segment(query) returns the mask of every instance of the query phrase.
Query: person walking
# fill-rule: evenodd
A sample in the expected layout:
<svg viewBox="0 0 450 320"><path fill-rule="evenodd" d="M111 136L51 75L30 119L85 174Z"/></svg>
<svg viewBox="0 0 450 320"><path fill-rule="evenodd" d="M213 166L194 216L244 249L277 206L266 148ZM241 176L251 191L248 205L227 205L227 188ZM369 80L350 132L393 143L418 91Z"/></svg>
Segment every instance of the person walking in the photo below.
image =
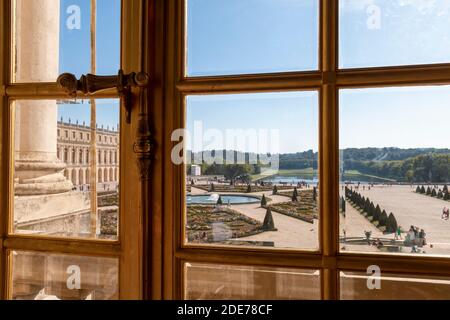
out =
<svg viewBox="0 0 450 320"><path fill-rule="evenodd" d="M426 234L424 230L425 229L421 229L419 235L420 240L423 246L426 245Z"/></svg>
<svg viewBox="0 0 450 320"><path fill-rule="evenodd" d="M402 239L401 230L401 226L398 226L395 232L395 240Z"/></svg>
<svg viewBox="0 0 450 320"><path fill-rule="evenodd" d="M449 213L449 208L445 207L443 208L442 219L447 220L449 220L450 212Z"/></svg>

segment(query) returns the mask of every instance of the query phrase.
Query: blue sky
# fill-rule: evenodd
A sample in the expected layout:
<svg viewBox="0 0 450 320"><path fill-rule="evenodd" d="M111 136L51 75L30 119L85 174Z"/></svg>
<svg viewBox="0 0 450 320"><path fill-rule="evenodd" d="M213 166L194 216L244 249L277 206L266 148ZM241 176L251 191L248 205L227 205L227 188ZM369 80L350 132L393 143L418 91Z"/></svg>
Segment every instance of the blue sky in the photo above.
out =
<svg viewBox="0 0 450 320"><path fill-rule="evenodd" d="M317 151L319 130L318 125L318 93L313 91L293 92L222 95L211 95L191 96L187 97L187 127L191 137L191 144L187 147L195 152L202 151L197 149L194 140L204 136L203 143L204 149L223 150L232 139L226 139L227 130L246 130L253 129L258 133L256 145L247 140L244 149L235 143L236 149L240 151L261 152L277 152L277 148L281 152L296 152L311 149ZM222 134L222 138L207 137L207 131L212 129L219 130ZM278 146L271 144L270 132L277 130L279 139ZM196 121L203 123L203 132L194 129ZM259 143L267 139L266 149ZM260 130L268 130L263 132L259 134Z"/></svg>
<svg viewBox="0 0 450 320"><path fill-rule="evenodd" d="M90 0L61 0L60 49L60 73L67 72L73 73L78 77L91 71L90 56ZM121 13L120 4L120 0L97 0L97 70L96 74L105 75L110 75L117 74L120 67L120 19ZM97 123L105 127L116 127L119 122L119 103L117 99L97 100ZM76 101L80 104L61 104L59 107L59 119L62 115L66 122L70 118L72 122L76 121L90 123L90 108L89 101ZM80 28L70 29L67 26L67 20L71 18L72 12L67 13L67 10L74 5L80 7L81 21Z"/></svg>
<svg viewBox="0 0 450 320"><path fill-rule="evenodd" d="M318 0L189 0L187 8L187 75L202 76L314 70L318 68ZM340 67L347 68L450 62L450 0L340 0ZM341 147L450 147L448 136L450 113L450 87L392 88L343 91L340 96ZM197 96L188 99L187 124L192 132L194 121L202 121L205 128L227 129L280 129L280 152L293 152L311 149L317 150L318 138L318 96L315 92L297 93ZM61 47L61 72L68 71L80 74L89 71L89 0L62 0ZM98 0L98 74L115 74L119 66L119 0ZM79 4L82 12L82 30L67 30L65 23L67 5ZM61 114L81 121L89 119L88 104L83 107L63 107ZM118 122L117 103L115 108L98 112L99 123L112 126Z"/></svg>

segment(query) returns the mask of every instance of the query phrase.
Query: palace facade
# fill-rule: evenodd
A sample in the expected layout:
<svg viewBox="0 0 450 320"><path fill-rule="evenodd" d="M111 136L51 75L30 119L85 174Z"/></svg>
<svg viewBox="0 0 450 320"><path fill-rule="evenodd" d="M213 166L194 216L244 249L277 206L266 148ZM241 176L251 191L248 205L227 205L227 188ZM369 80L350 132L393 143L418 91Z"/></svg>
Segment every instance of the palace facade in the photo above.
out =
<svg viewBox="0 0 450 320"><path fill-rule="evenodd" d="M66 168L63 175L74 184L77 188L82 190L90 185L91 155L91 143L92 131L89 125L77 123L65 122L60 118L57 128L57 156L60 161L66 164ZM97 127L96 133L97 137L96 152L97 183L105 189L109 187L116 187L119 180L119 129L106 127Z"/></svg>

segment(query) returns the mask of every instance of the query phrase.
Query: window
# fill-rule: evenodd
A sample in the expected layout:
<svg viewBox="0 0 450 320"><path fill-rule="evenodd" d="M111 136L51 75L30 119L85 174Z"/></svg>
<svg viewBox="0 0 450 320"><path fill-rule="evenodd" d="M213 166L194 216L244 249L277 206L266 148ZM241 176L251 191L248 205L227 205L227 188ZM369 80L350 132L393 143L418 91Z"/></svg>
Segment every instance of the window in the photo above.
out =
<svg viewBox="0 0 450 320"><path fill-rule="evenodd" d="M449 4L447 0L438 0L431 3L425 0L415 1L387 0L379 0L368 3L352 0L340 0L339 15L340 28L339 33L339 46L340 68L375 67L443 63L450 62L448 51L450 44L447 30L450 26L450 17Z"/></svg>
<svg viewBox="0 0 450 320"><path fill-rule="evenodd" d="M147 61L166 81L141 106L133 105L130 125L123 117L115 90L77 97L77 103L60 103L69 98L53 82L60 72L91 73L90 49L73 51L62 43L74 44L74 32L60 31L62 13L54 14L56 0L31 1L3 1L0 7L1 21L12 21L14 27L0 28L5 65L0 68L12 74L0 77L0 118L12 129L1 128L6 152L0 165L4 182L0 200L6 210L0 210L0 271L0 298L68 298L243 299L253 298L288 299L357 299L448 298L450 273L448 226L449 150L447 126L450 78L447 1L360 0L191 0L161 1L136 7L128 1L97 0L99 13L84 7L89 1L71 1L81 6L84 17L103 17L107 23L97 23L102 36L97 38L97 73L115 74L118 68L136 71L144 57L170 57L174 59ZM80 219L80 230L66 229L65 223L43 233L41 224L29 227L26 214L18 214L24 197L40 197L34 186L15 187L29 180L29 172L7 172L12 168L30 168L29 155L46 160L55 158L57 129L43 131L57 119L59 107L68 109L66 118L79 118L94 109L98 119L88 116L91 129L90 165L84 176L88 189L80 192L80 168L57 163L38 167L57 171L54 180L65 181L55 196L53 186L42 195L53 201L63 192L76 198L57 206L42 205L39 212L44 218L67 205L99 207L125 203L126 208L108 216L108 209ZM134 128L139 128L139 114L132 112L149 109L152 126L152 177L147 182L145 170L139 171L132 157L136 142ZM66 265L80 265L88 280L89 291L68 292L57 284ZM123 160L113 173L106 166L106 130L114 121L120 125L115 158ZM19 122L26 112L32 120L49 108L52 121ZM367 278L380 270L381 290L368 290ZM154 259L129 248L149 248L161 258ZM225 138L239 129L249 132L242 140ZM71 161L71 144L63 145L65 163ZM74 126L64 126L66 141ZM48 40L54 50L40 50ZM34 149L21 142L28 135ZM93 228L92 220L102 223L103 228ZM117 44L113 51L100 43ZM24 48L31 48L35 55L26 56ZM270 131L279 132L272 144ZM112 184L113 176L126 180ZM119 192L113 199L109 195L113 189ZM105 2L110 10L101 14ZM83 26L80 32L89 32L91 28ZM113 111L115 117L100 117ZM151 198L140 195L151 190ZM98 231L106 237L93 237ZM29 15L40 13L40 20ZM126 53L119 64L120 52ZM151 272L151 281L143 281Z"/></svg>
<svg viewBox="0 0 450 320"><path fill-rule="evenodd" d="M76 163L76 151L73 147L72 149L71 156L71 163L74 164Z"/></svg>
<svg viewBox="0 0 450 320"><path fill-rule="evenodd" d="M444 208L450 206L443 197L449 186L450 154L445 122L449 118L448 87L450 83L446 36L448 8L445 1L376 1L370 2L346 0L306 1L270 1L258 2L188 0L171 17L184 17L173 30L168 37L179 50L173 62L171 79L181 79L166 89L178 95L163 106L173 115L174 126L167 129L169 133L180 127L188 130L173 134L175 162L171 174L175 190L182 190L181 195L166 189L175 200L168 210L173 212L175 259L175 298L213 298L234 299L254 297L253 284L265 289L257 292L272 298L284 296L283 289L293 289L292 282L302 281L303 289L284 297L308 299L365 299L374 296L362 286L370 266L378 266L389 290L381 292L379 297L402 298L404 288L433 296L446 289L449 272L442 269L449 265ZM278 130L278 151L270 150L270 139L260 139L263 130ZM303 275L285 282L282 267ZM276 155L279 160L274 170L266 159ZM365 212L365 202L374 205L374 213ZM264 32L266 21L274 29ZM240 143L232 134L239 130ZM259 277L259 269L268 271Z"/></svg>
<svg viewBox="0 0 450 320"><path fill-rule="evenodd" d="M202 96L190 95L186 97L186 123L191 142L186 145L188 156L187 167L200 166L200 172L187 174L188 185L186 205L186 244L219 245L303 249L315 251L319 249L318 228L320 221L319 213L318 170L318 119L319 105L318 93L313 91L291 92L212 95ZM287 121L287 115L296 121ZM213 207L221 203L222 207Z"/></svg>
<svg viewBox="0 0 450 320"><path fill-rule="evenodd" d="M207 1L191 0L186 3L187 21L187 66L185 73L189 76L209 76L300 71L318 69L319 8L317 0L269 1L250 0L245 2L238 0L215 0ZM290 31L297 30L296 34Z"/></svg>
<svg viewBox="0 0 450 320"><path fill-rule="evenodd" d="M348 237L340 250L428 256L433 255L450 255L450 249L446 244L450 242L447 232L446 218L443 212L448 205L448 188L447 184L450 179L450 152L446 134L447 120L450 115L450 105L447 101L450 94L450 86L412 86L404 87L341 90L339 98L340 109L341 191L341 237Z"/></svg>
<svg viewBox="0 0 450 320"><path fill-rule="evenodd" d="M0 3L0 52L1 60L0 69L0 110L2 143L8 151L3 154L0 168L2 179L0 222L0 299L33 300L65 299L74 300L138 299L142 297L140 257L125 248L142 243L139 221L142 213L138 206L139 182L131 179L129 175L139 175L136 163L124 169L122 177L129 180L126 190L119 187L109 190L101 190L97 183L97 162L90 161L98 148L97 141L83 142L86 131L95 137L96 123L118 123L126 128L137 127L137 117L129 124L121 116L120 98L115 89L87 95L80 91L75 98L68 95L55 81L61 73L72 72L78 79L84 74L116 75L118 69L141 69L121 59L122 45L130 51L131 60L138 61L137 49L144 34L136 37L143 30L135 20L136 16L144 17L144 9L120 0L73 1L43 0L35 3L21 0L7 0ZM131 130L124 134L122 150L132 150L135 140ZM126 217L119 203L130 203ZM140 101L133 98L132 108L139 111Z"/></svg>

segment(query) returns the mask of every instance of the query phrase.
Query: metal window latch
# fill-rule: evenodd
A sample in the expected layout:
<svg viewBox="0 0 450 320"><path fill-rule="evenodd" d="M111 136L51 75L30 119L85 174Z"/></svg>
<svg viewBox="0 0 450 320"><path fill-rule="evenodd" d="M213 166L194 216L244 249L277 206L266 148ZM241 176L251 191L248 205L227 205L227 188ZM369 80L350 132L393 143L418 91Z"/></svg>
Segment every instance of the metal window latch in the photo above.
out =
<svg viewBox="0 0 450 320"><path fill-rule="evenodd" d="M82 75L80 79L77 79L76 76L70 73L63 73L58 77L57 82L58 86L64 90L69 95L74 98L76 98L79 91L85 94L92 94L103 90L110 89L115 87L121 100L126 112L126 122L131 123L131 116L132 98L131 89L135 87L144 88L148 86L150 81L150 77L147 73L143 72L124 74L123 70L119 70L118 75L114 76L101 76L90 74Z"/></svg>

